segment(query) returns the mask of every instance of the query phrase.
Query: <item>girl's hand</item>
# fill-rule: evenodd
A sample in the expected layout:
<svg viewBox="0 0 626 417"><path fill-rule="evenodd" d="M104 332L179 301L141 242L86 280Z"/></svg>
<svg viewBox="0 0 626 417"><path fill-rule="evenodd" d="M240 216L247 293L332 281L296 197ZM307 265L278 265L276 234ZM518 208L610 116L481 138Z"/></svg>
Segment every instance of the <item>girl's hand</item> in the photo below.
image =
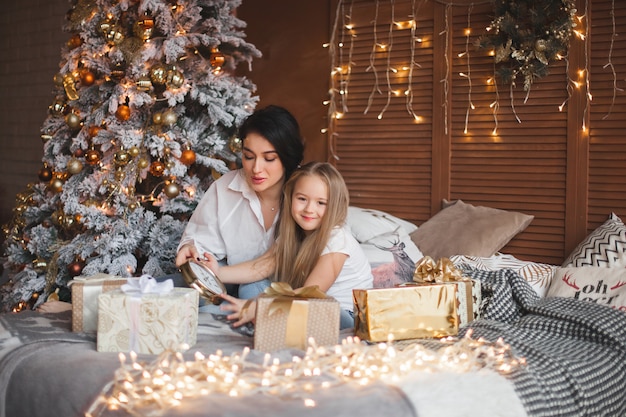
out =
<svg viewBox="0 0 626 417"><path fill-rule="evenodd" d="M198 259L202 264L206 266L219 278L220 265L216 258L211 254L205 251L204 255L204 259L202 260Z"/></svg>
<svg viewBox="0 0 626 417"><path fill-rule="evenodd" d="M195 260L199 258L198 251L193 243L187 243L181 247L177 254L175 262L177 267L179 267L190 259L194 259Z"/></svg>
<svg viewBox="0 0 626 417"><path fill-rule="evenodd" d="M236 320L233 324L234 327L238 327L249 322L254 322L256 313L256 300L248 299L242 299L236 298L224 293L219 296L228 302L221 304L220 309L224 311L230 311L233 313L226 316L228 320Z"/></svg>

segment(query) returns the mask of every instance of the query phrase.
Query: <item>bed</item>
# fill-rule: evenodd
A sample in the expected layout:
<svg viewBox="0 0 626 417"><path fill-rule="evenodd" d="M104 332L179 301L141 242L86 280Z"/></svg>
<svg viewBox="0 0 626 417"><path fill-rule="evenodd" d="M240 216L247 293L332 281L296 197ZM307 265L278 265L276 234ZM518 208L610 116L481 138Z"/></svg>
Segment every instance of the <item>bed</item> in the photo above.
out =
<svg viewBox="0 0 626 417"><path fill-rule="evenodd" d="M576 248L561 266L522 261L499 251L530 223L529 216L456 202L419 227L381 211L350 207L349 225L368 255L377 276L377 286L389 286L409 278L405 276L420 256L449 257L465 275L482 282L481 318L462 327L457 338L442 340L406 340L373 345L353 340L351 329L340 332L337 346L306 351L285 349L269 355L252 349L251 329L235 329L219 315L199 313L198 342L185 353L167 353L169 362L180 361L190 375L216 353L219 360L238 361L240 389L236 396L219 381L197 380L194 390L181 395L176 406L163 402L159 408L147 403L135 409L110 410L100 405L123 385L115 382L122 371L132 369L130 357L122 366L118 354L96 352L96 335L71 332L71 312L44 314L32 311L0 315L0 417L27 416L114 416L295 416L370 416L391 415L400 417L469 416L626 416L626 318L621 287L626 286L625 263L626 227L614 213ZM434 229L453 226L449 217L483 227L464 242L460 235L445 245L446 232L441 231L435 248L419 242ZM335 373L342 354L363 362L389 365L383 373L381 366L370 367L373 376L366 380L352 372ZM139 355L135 361L146 370L158 370L164 355ZM264 371L291 368L292 377L272 377L261 383ZM301 367L308 359L319 364L319 374L308 377ZM480 237L486 228L477 217L486 217L499 232ZM417 354L430 358L408 368L402 360Z"/></svg>

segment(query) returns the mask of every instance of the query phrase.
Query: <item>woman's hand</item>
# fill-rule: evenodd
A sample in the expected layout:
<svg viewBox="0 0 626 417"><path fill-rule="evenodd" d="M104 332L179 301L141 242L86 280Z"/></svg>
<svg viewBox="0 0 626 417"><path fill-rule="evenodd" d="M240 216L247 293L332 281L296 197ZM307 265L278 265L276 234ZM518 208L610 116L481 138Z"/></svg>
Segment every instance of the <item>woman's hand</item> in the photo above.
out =
<svg viewBox="0 0 626 417"><path fill-rule="evenodd" d="M72 309L71 303L55 300L51 300L44 303L37 307L36 311L42 313L57 313L67 311Z"/></svg>
<svg viewBox="0 0 626 417"><path fill-rule="evenodd" d="M238 327L249 322L254 322L256 313L256 300L250 299L240 299L224 293L219 296L228 302L221 304L220 309L224 311L230 311L233 313L226 316L228 320L236 320L233 324L234 327Z"/></svg>
<svg viewBox="0 0 626 417"><path fill-rule="evenodd" d="M175 262L177 267L179 267L190 259L198 260L199 256L198 251L193 243L187 243L181 247L177 254Z"/></svg>

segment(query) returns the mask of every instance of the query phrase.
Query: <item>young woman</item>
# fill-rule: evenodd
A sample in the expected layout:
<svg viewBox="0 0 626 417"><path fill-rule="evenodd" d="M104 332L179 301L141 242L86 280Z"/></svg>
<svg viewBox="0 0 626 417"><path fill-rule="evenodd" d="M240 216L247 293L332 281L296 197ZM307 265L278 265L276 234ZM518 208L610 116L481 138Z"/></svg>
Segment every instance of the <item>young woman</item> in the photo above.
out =
<svg viewBox="0 0 626 417"><path fill-rule="evenodd" d="M275 228L280 210L284 183L303 160L304 145L296 119L284 108L272 105L255 111L247 118L237 132L242 141L242 168L225 174L213 183L203 197L192 215L179 244L175 265L180 266L189 259L197 259L199 254L210 253L222 264L236 264L259 257L270 247L274 240ZM263 291L269 283L259 278L259 283L239 286L239 298L250 298Z"/></svg>
<svg viewBox="0 0 626 417"><path fill-rule="evenodd" d="M348 190L340 173L331 164L312 162L295 171L285 185L284 190L283 209L279 222L277 239L267 252L257 259L230 266L221 266L209 253L205 253L206 265L225 283L248 283L270 276L273 280L287 282L294 288L317 285L322 291L338 300L342 309L341 328L354 327L352 290L358 288L372 288L373 280L370 265L365 255L345 224L349 202ZM221 308L232 312L228 318L236 321L234 325L238 326L254 319L255 306L250 305L245 309L246 301L227 295L222 296L229 304L223 303Z"/></svg>

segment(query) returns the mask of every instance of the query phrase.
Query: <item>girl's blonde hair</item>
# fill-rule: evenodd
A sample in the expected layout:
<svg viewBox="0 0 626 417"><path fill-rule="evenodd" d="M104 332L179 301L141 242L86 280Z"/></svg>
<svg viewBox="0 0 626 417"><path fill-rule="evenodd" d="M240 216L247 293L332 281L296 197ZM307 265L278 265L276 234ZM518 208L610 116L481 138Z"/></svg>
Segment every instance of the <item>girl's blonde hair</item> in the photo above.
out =
<svg viewBox="0 0 626 417"><path fill-rule="evenodd" d="M274 247L276 264L274 280L288 283L294 288L299 288L303 286L307 278L318 261L321 254L328 242L333 228L345 224L349 203L349 195L347 187L342 176L336 168L329 163L311 162L296 170L285 184L283 194L283 204L278 226L276 243ZM326 184L328 192L328 199L325 213L321 220L320 227L307 235L294 220L291 213L292 207L292 198L296 183L305 176L315 176L319 178Z"/></svg>

